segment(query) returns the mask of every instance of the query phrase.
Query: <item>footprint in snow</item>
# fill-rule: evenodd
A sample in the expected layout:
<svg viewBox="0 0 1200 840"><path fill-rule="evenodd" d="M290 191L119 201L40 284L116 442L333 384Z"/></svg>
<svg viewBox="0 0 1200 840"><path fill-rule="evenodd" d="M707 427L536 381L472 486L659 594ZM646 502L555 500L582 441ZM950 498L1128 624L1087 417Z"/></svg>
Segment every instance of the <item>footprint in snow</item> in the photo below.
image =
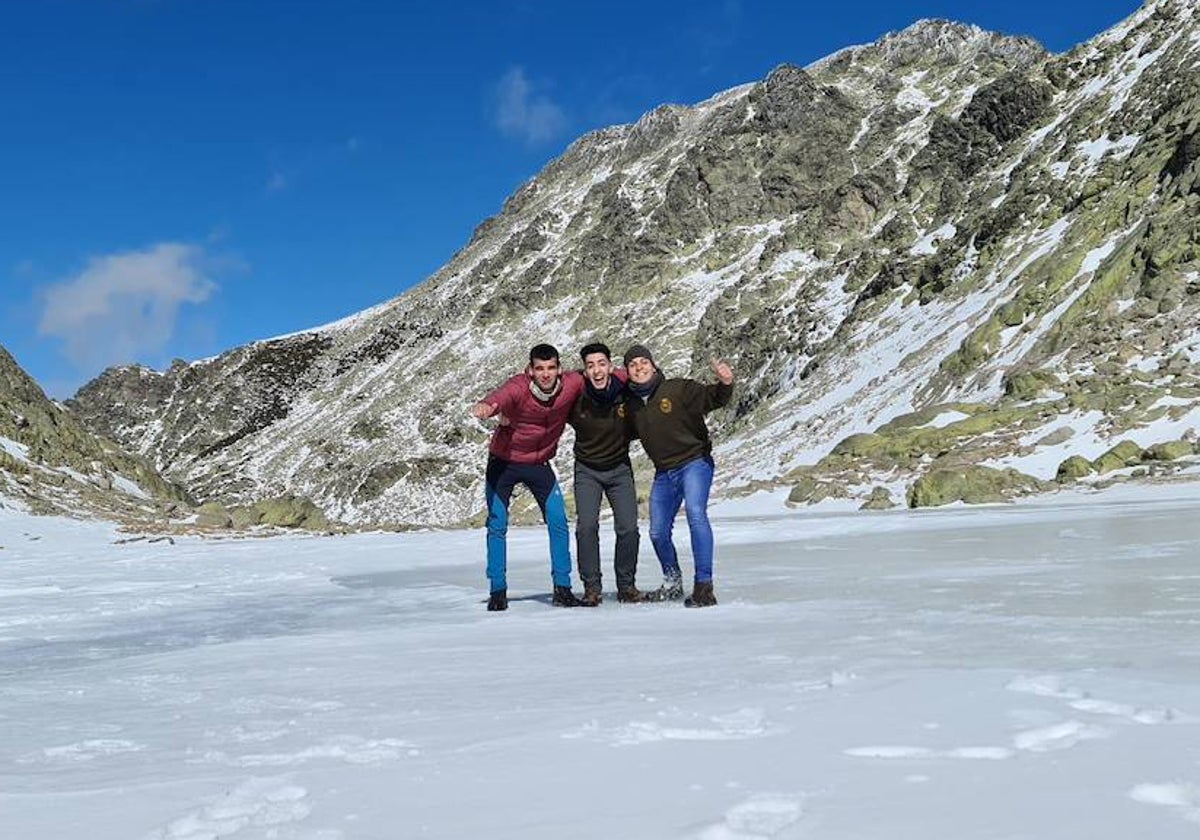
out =
<svg viewBox="0 0 1200 840"><path fill-rule="evenodd" d="M1141 708L1123 703L1094 698L1087 692L1078 688L1065 685L1060 678L1052 675L1034 677L1022 677L1010 682L1006 687L1012 691L1068 701L1067 705L1078 711L1121 718L1134 723L1153 725L1185 721L1191 718L1173 709L1165 707L1151 708Z"/></svg>
<svg viewBox="0 0 1200 840"><path fill-rule="evenodd" d="M1006 687L1010 691L1038 696L1069 700L1076 700L1085 698L1085 693L1077 689L1064 686L1060 678L1053 675L1046 675L1034 677L1019 677L1009 682Z"/></svg>
<svg viewBox="0 0 1200 840"><path fill-rule="evenodd" d="M43 761L67 761L84 762L111 756L142 751L147 747L143 744L121 739L91 739L65 745L44 748L38 752L29 754L17 760L21 763L25 764Z"/></svg>
<svg viewBox="0 0 1200 840"><path fill-rule="evenodd" d="M1067 749L1075 746L1082 741L1103 738L1109 735L1107 731L1098 727L1090 726L1079 721L1069 720L1055 725L1033 729L1018 733L1012 741L1017 749L1033 752L1047 752Z"/></svg>
<svg viewBox="0 0 1200 840"><path fill-rule="evenodd" d="M630 746L665 741L714 741L750 739L768 735L770 730L764 722L763 709L745 708L729 714L680 720L677 714L672 721L635 721L605 732L595 723L586 725L579 730L564 734L564 738L597 740L610 743L614 746ZM662 713L661 717L668 717L667 713Z"/></svg>
<svg viewBox="0 0 1200 840"><path fill-rule="evenodd" d="M398 739L364 739L358 736L344 735L326 739L320 743L308 746L292 752L258 753L232 756L220 751L209 751L204 754L204 760L239 767L290 767L323 760L341 761L350 764L376 766L408 756L419 755L419 750L412 743Z"/></svg>
<svg viewBox="0 0 1200 840"><path fill-rule="evenodd" d="M912 746L867 746L847 749L843 753L852 757L887 759L916 759L921 760L946 758L976 760L1002 760L1010 758L1015 754L1014 750L1003 747L985 746L961 747L941 750Z"/></svg>
<svg viewBox="0 0 1200 840"><path fill-rule="evenodd" d="M1160 784L1146 783L1135 786L1128 795L1136 801L1146 804L1165 806L1173 808L1185 819L1191 822L1200 824L1200 787L1191 784L1177 782Z"/></svg>
<svg viewBox="0 0 1200 840"><path fill-rule="evenodd" d="M743 801L726 811L721 821L707 826L694 835L695 840L770 840L774 838L782 840L795 834L788 830L795 826L803 815L801 804L795 797L771 794L760 794Z"/></svg>
<svg viewBox="0 0 1200 840"><path fill-rule="evenodd" d="M280 778L252 778L205 806L173 821L151 836L154 840L207 840L230 837L248 828L269 828L301 821L309 816L311 808L307 801L307 791Z"/></svg>
<svg viewBox="0 0 1200 840"><path fill-rule="evenodd" d="M1132 722L1148 725L1156 725L1173 722L1180 720L1182 716L1175 710L1168 708L1154 708L1144 709L1121 703L1087 698L1070 702L1071 707L1077 710L1094 714L1114 716L1126 719Z"/></svg>

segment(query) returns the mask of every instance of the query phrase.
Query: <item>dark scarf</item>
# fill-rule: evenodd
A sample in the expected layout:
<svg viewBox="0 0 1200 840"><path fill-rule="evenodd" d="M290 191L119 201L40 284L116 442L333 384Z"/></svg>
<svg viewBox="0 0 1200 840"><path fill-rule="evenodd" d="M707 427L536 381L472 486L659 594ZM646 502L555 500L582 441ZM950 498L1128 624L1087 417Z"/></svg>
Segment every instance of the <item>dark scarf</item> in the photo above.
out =
<svg viewBox="0 0 1200 840"><path fill-rule="evenodd" d="M590 398L599 405L604 406L610 406L614 404L621 393L623 386L621 382L614 377L610 377L607 385L604 390L597 390L589 378L585 383L586 390Z"/></svg>
<svg viewBox="0 0 1200 840"><path fill-rule="evenodd" d="M530 379L530 390L534 397L543 403L550 403L558 394L562 388L562 379L560 377L555 380L554 386L548 391L544 391L533 378Z"/></svg>
<svg viewBox="0 0 1200 840"><path fill-rule="evenodd" d="M627 384L628 389L636 396L646 403L664 378L661 372L656 369L652 378L647 382L640 385L630 380Z"/></svg>

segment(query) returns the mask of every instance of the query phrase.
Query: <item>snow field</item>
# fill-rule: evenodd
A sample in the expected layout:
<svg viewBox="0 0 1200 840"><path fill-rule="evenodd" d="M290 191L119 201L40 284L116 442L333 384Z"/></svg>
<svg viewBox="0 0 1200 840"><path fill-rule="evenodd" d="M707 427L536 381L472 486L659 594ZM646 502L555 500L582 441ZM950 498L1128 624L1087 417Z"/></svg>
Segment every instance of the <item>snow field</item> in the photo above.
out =
<svg viewBox="0 0 1200 840"><path fill-rule="evenodd" d="M518 528L510 535L510 611L486 614L481 531L113 544L118 535L105 526L0 512L0 818L6 836L25 838L302 838L309 840L418 837L585 838L1066 838L1194 838L1200 816L1200 631L1198 487L1188 485L1059 496L1024 505L868 514L824 510L784 513L776 493L719 506L716 609L606 603L594 611L551 608L544 531ZM658 578L645 533L639 583L652 587Z"/></svg>

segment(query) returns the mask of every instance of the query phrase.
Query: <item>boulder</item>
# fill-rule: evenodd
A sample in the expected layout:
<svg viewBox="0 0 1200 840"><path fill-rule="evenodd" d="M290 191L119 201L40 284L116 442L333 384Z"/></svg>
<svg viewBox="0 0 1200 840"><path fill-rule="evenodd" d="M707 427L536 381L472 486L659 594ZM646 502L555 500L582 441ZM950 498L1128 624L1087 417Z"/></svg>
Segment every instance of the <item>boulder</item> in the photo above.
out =
<svg viewBox="0 0 1200 840"><path fill-rule="evenodd" d="M1154 444L1142 453L1142 459L1149 461L1172 461L1194 454L1195 450L1190 442L1182 440Z"/></svg>
<svg viewBox="0 0 1200 840"><path fill-rule="evenodd" d="M1074 455L1063 461L1059 466L1056 473L1056 481L1060 483L1070 483L1095 472L1092 462L1080 455Z"/></svg>
<svg viewBox="0 0 1200 840"><path fill-rule="evenodd" d="M1004 502L1016 497L1047 489L1047 483L1013 469L998 469L981 466L971 466L952 469L935 469L922 476L910 487L907 500L910 508L939 506L958 501L972 504Z"/></svg>
<svg viewBox="0 0 1200 840"><path fill-rule="evenodd" d="M860 506L860 510L886 510L891 509L897 506L893 500L890 492L884 486L875 486L867 500Z"/></svg>
<svg viewBox="0 0 1200 840"><path fill-rule="evenodd" d="M252 507L259 515L259 524L288 528L303 528L313 530L323 530L329 527L330 523L323 512L310 500L300 496L287 495L276 498L259 501Z"/></svg>
<svg viewBox="0 0 1200 840"><path fill-rule="evenodd" d="M255 526L260 524L262 519L262 512L253 507L240 507L235 509L231 513L231 521L232 527L239 529L243 529Z"/></svg>
<svg viewBox="0 0 1200 840"><path fill-rule="evenodd" d="M231 526L232 520L230 513L223 505L217 502L206 502L197 509L196 524L203 527L216 528L227 528Z"/></svg>
<svg viewBox="0 0 1200 840"><path fill-rule="evenodd" d="M1038 371L1024 371L1006 374L1003 378L1003 386L1006 395L1020 401L1028 401L1036 399L1043 391L1060 387L1060 382L1053 373Z"/></svg>
<svg viewBox="0 0 1200 840"><path fill-rule="evenodd" d="M1132 441L1124 439L1092 462L1092 464L1098 474L1103 474L1138 464L1142 461L1142 448Z"/></svg>
<svg viewBox="0 0 1200 840"><path fill-rule="evenodd" d="M1072 438L1075 433L1074 429L1070 427L1063 427L1049 433L1036 441L1036 446L1055 446L1064 443Z"/></svg>
<svg viewBox="0 0 1200 840"><path fill-rule="evenodd" d="M801 504L815 504L828 498L844 498L846 494L845 488L838 484L817 479L810 476L802 476L789 494L787 501L788 506L797 506Z"/></svg>

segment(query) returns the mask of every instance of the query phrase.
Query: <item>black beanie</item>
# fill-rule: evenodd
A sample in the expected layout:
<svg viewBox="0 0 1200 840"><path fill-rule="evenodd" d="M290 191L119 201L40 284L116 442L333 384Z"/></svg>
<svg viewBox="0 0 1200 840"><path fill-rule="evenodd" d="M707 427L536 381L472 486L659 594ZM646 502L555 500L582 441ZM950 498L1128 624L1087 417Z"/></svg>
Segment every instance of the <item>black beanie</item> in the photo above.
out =
<svg viewBox="0 0 1200 840"><path fill-rule="evenodd" d="M623 358L624 365L627 367L634 358L646 358L657 370L657 366L650 351L645 345L639 344L633 344L627 350Z"/></svg>

